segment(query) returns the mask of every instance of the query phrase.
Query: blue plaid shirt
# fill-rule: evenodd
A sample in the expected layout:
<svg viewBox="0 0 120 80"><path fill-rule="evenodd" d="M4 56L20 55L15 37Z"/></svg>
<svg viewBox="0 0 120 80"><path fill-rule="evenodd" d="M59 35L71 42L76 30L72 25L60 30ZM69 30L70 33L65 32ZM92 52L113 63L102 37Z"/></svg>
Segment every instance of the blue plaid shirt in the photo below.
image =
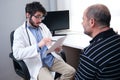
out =
<svg viewBox="0 0 120 80"><path fill-rule="evenodd" d="M37 46L38 50L41 54L40 53L43 64L43 66L51 67L52 66L54 61L54 57L51 53L47 54L45 53L47 50L48 49L47 46L44 46L40 48ZM36 39L36 41L37 43L42 40L43 37L39 28L35 28L30 26L28 26L28 28L32 33Z"/></svg>

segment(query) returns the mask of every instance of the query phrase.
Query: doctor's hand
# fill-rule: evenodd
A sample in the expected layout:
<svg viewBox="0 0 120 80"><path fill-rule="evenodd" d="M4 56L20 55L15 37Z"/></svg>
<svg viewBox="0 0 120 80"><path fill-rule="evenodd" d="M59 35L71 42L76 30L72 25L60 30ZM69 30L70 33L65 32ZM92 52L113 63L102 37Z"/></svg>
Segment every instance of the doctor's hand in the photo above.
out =
<svg viewBox="0 0 120 80"><path fill-rule="evenodd" d="M43 47L44 45L49 46L47 45L51 45L52 41L51 43L51 38L43 38L38 44L39 47Z"/></svg>
<svg viewBox="0 0 120 80"><path fill-rule="evenodd" d="M62 46L57 47L54 51L56 52L54 53L60 53L62 49Z"/></svg>

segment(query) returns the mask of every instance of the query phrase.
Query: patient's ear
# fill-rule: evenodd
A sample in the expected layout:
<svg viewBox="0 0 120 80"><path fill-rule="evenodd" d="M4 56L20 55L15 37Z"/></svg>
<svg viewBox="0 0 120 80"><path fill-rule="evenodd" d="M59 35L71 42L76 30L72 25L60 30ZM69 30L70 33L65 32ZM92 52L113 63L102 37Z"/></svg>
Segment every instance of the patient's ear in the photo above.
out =
<svg viewBox="0 0 120 80"><path fill-rule="evenodd" d="M95 23L95 19L93 18L91 18L89 22L92 28L93 26L94 28Z"/></svg>

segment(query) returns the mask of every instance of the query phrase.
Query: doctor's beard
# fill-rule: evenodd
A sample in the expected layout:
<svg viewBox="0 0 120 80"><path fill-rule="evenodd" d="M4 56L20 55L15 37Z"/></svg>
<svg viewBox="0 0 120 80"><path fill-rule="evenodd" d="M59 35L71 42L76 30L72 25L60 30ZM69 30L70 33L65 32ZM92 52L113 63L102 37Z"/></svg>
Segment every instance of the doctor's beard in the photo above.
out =
<svg viewBox="0 0 120 80"><path fill-rule="evenodd" d="M37 26L36 26L34 21L33 21L31 17L30 16L29 22L32 26L38 28L40 23L42 22L35 23L39 25Z"/></svg>

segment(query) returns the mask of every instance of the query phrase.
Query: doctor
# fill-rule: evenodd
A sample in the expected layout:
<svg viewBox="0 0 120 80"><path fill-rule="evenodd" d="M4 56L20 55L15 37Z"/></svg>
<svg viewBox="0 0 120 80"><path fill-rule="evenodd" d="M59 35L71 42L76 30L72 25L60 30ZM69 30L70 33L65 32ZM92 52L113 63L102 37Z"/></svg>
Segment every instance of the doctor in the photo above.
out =
<svg viewBox="0 0 120 80"><path fill-rule="evenodd" d="M31 78L29 79L32 80L54 80L54 78L50 72L51 71L57 72L61 74L62 74L60 78L56 79L59 80L72 80L73 77L75 72L75 69L63 61L61 57L57 54L60 50L62 48L59 48L55 49L55 51L48 54L45 54L46 50L47 50L49 45L50 45L52 36L49 30L46 26L45 24L41 23L47 13L46 12L45 8L38 2L34 2L26 4L25 10L26 12L26 22L15 30L14 36L13 47L13 53L14 57L18 60L23 60L26 64L30 73Z"/></svg>

